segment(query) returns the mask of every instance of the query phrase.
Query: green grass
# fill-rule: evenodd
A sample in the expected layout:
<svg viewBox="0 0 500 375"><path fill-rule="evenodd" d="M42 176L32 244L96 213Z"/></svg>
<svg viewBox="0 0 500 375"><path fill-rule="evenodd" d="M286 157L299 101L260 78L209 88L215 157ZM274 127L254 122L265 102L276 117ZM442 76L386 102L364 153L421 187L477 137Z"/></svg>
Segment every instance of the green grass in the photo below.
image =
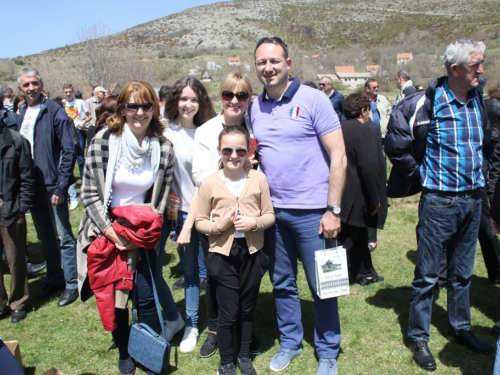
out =
<svg viewBox="0 0 500 375"><path fill-rule="evenodd" d="M385 282L364 287L353 285L349 296L339 298L339 309L342 332L341 352L338 360L339 374L427 374L413 363L410 351L407 347L406 332L410 290L416 252L415 231L418 197L392 201L385 230L379 233L379 246L373 254L374 263L379 273L386 278ZM54 366L66 374L117 374L117 351L113 348L110 333L104 331L93 299L83 304L79 302L63 308L57 306L58 296L50 300L39 301L34 298L30 300L30 311L26 320L13 326L8 318L0 321L0 334L4 340L19 340L26 374L40 374ZM470 375L491 374L495 355L484 356L472 353L464 347L449 342L446 315L446 293L437 294L433 310L430 347L439 365L434 374L463 374ZM498 305L498 287L488 283L482 257L478 248L471 292L472 327L479 337L494 345L497 338L490 334L490 328L500 316ZM255 330L261 341L263 352L253 360L259 374L271 374L268 363L279 347L273 295L267 274L263 280L255 317ZM198 358L198 350L206 335L205 297L202 293L200 308L200 337L197 351L184 355L177 350L182 334L174 337L170 373L180 374L215 374L219 359L218 354L207 360ZM317 364L313 344L313 316L312 301L303 272L300 270L298 282L300 290L305 337L303 354L292 362L285 374L315 374ZM169 286L180 276L180 269L174 245L169 241L163 272ZM35 261L42 260L37 240L29 217L29 248ZM43 284L45 273L30 281L30 293L34 296ZM183 291L172 291L179 309L183 314L185 309ZM73 229L76 232L83 210L81 206L71 214ZM10 276L4 277L8 288Z"/></svg>

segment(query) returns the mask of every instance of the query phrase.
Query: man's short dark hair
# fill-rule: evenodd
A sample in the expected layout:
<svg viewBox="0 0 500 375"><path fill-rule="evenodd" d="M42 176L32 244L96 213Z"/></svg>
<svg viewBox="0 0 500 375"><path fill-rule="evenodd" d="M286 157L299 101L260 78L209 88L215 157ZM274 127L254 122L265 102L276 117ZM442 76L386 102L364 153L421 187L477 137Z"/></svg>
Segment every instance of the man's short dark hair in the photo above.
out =
<svg viewBox="0 0 500 375"><path fill-rule="evenodd" d="M411 77L407 71L402 70L398 72L397 75L398 78L402 78L407 81L411 79Z"/></svg>
<svg viewBox="0 0 500 375"><path fill-rule="evenodd" d="M74 88L73 90L73 85L69 83L65 83L63 86L63 90L67 89L71 89L73 92Z"/></svg>
<svg viewBox="0 0 500 375"><path fill-rule="evenodd" d="M168 85L165 85L161 86L158 92L159 100L160 102L165 101L168 95L172 88L172 87Z"/></svg>
<svg viewBox="0 0 500 375"><path fill-rule="evenodd" d="M82 92L80 91L75 91L75 94L74 95L76 99L82 99L83 97Z"/></svg>
<svg viewBox="0 0 500 375"><path fill-rule="evenodd" d="M366 80L365 84L365 88L369 88L371 83L373 82L377 82L377 80L372 78L370 78Z"/></svg>
<svg viewBox="0 0 500 375"><path fill-rule="evenodd" d="M11 99L13 96L13 90L10 88L6 88L8 89L3 90L3 96L6 98Z"/></svg>

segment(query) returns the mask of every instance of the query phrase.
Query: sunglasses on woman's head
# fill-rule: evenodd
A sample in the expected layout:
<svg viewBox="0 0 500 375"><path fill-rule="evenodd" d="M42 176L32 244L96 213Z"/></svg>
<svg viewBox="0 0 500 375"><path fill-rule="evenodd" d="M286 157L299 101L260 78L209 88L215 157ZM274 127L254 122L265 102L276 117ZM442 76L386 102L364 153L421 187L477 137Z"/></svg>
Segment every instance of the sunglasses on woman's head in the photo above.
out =
<svg viewBox="0 0 500 375"><path fill-rule="evenodd" d="M133 113L137 112L140 108L145 112L149 112L153 111L154 107L154 105L150 103L126 103L124 106L127 111Z"/></svg>
<svg viewBox="0 0 500 375"><path fill-rule="evenodd" d="M250 94L246 92L242 91L235 93L231 91L227 90L223 91L222 91L221 95L222 99L226 101L231 101L236 95L236 97L239 102L243 102L247 100L250 96Z"/></svg>
<svg viewBox="0 0 500 375"><path fill-rule="evenodd" d="M243 157L247 155L247 150L243 148L239 148L235 149L227 147L223 148L222 147L221 154L226 157L230 157L233 153L235 151L238 157Z"/></svg>

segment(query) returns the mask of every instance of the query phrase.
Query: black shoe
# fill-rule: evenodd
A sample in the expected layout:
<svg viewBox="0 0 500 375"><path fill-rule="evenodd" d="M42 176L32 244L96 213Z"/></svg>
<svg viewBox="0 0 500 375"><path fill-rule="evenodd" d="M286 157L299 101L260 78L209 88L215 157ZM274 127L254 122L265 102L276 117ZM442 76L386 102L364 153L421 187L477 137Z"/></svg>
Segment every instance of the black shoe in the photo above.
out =
<svg viewBox="0 0 500 375"><path fill-rule="evenodd" d="M473 332L469 329L463 330L458 331L454 338L454 342L459 344L464 345L469 349L474 352L482 354L491 354L493 351L493 347L486 342L477 338Z"/></svg>
<svg viewBox="0 0 500 375"><path fill-rule="evenodd" d="M495 324L492 328L492 333L496 335L500 335L500 320L495 323Z"/></svg>
<svg viewBox="0 0 500 375"><path fill-rule="evenodd" d="M128 358L124 359L119 359L118 365L118 369L119 369L121 375L132 375L134 374L136 370L136 366L134 360L129 355Z"/></svg>
<svg viewBox="0 0 500 375"><path fill-rule="evenodd" d="M239 368L242 375L257 375L257 373L254 367L250 358L237 358L237 362L238 368Z"/></svg>
<svg viewBox="0 0 500 375"><path fill-rule="evenodd" d="M58 304L59 307L65 306L69 305L77 300L78 296L78 290L76 289L68 289L66 288L60 298Z"/></svg>
<svg viewBox="0 0 500 375"><path fill-rule="evenodd" d="M229 363L224 365L220 364L218 370L217 375L236 375L236 373L235 368L233 363Z"/></svg>
<svg viewBox="0 0 500 375"><path fill-rule="evenodd" d="M372 277L364 277L357 280L357 281L360 285L365 286L370 284L384 281L385 279L384 277L377 275L376 275Z"/></svg>
<svg viewBox="0 0 500 375"><path fill-rule="evenodd" d="M46 268L46 262L44 262L42 263L37 264L29 263L27 265L27 273L28 277L33 277L40 273L40 272Z"/></svg>
<svg viewBox="0 0 500 375"><path fill-rule="evenodd" d="M13 310L11 316L11 323L17 323L25 319L27 315L25 310Z"/></svg>
<svg viewBox="0 0 500 375"><path fill-rule="evenodd" d="M249 350L249 354L255 356L261 353L261 345L259 340L255 334L256 333L252 332L252 337Z"/></svg>
<svg viewBox="0 0 500 375"><path fill-rule="evenodd" d="M62 289L64 288L64 284L56 284L48 282L47 282L40 292L36 295L37 300L38 299L43 299L48 297L56 293Z"/></svg>
<svg viewBox="0 0 500 375"><path fill-rule="evenodd" d="M185 284L184 277L185 276L181 276L181 278L174 283L172 288L175 290L182 289L183 289Z"/></svg>
<svg viewBox="0 0 500 375"><path fill-rule="evenodd" d="M412 341L412 347L413 359L422 369L430 371L434 371L436 368L436 363L434 358L428 347L427 341L420 340L418 341Z"/></svg>
<svg viewBox="0 0 500 375"><path fill-rule="evenodd" d="M209 332L206 339L205 340L200 349L200 357L205 359L211 357L217 351L218 345L217 340L217 336L213 333Z"/></svg>
<svg viewBox="0 0 500 375"><path fill-rule="evenodd" d="M201 291L205 292L207 287L207 278L205 277L201 277L200 280L200 291Z"/></svg>
<svg viewBox="0 0 500 375"><path fill-rule="evenodd" d="M10 308L7 305L5 309L3 312L0 312L0 320L6 318L11 312Z"/></svg>

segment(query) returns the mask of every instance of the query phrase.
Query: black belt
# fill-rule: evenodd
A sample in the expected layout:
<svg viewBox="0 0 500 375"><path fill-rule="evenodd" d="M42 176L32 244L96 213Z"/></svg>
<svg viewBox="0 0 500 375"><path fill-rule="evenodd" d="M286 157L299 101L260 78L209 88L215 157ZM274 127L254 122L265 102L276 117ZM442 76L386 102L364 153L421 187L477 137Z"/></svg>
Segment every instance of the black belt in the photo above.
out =
<svg viewBox="0 0 500 375"><path fill-rule="evenodd" d="M445 191L435 190L424 188L423 191L425 193L431 193L442 196L450 196L467 197L471 198L476 197L479 193L480 189L461 191L455 191L457 192L451 191Z"/></svg>

